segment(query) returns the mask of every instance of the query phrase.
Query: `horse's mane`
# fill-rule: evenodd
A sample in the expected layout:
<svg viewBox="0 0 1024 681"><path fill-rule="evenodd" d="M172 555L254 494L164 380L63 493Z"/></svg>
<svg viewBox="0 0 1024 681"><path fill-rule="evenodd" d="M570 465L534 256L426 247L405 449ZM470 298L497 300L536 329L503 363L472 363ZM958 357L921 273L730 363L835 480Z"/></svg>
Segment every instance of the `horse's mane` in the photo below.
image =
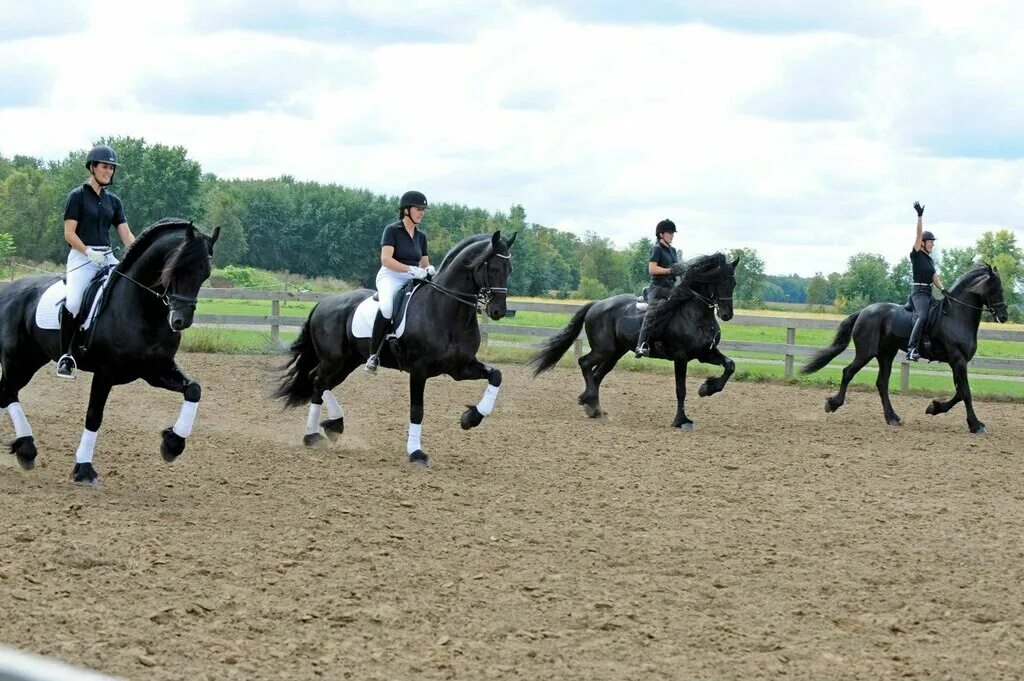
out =
<svg viewBox="0 0 1024 681"><path fill-rule="evenodd" d="M720 252L715 254L698 256L686 262L678 263L670 268L671 276L679 278L666 298L661 301L653 311L650 321L651 335L657 334L679 308L694 298L693 285L721 283L731 271L726 256Z"/></svg>
<svg viewBox="0 0 1024 681"><path fill-rule="evenodd" d="M491 237L486 234L478 234L463 239L448 251L438 268L438 272L442 272L447 267L460 258L464 252L472 246L483 242L490 243Z"/></svg>
<svg viewBox="0 0 1024 681"><path fill-rule="evenodd" d="M137 236L135 240L125 253L123 259L117 267L118 271L126 271L133 266L157 238L175 229L187 228L192 223L182 218L164 218L148 227Z"/></svg>
<svg viewBox="0 0 1024 681"><path fill-rule="evenodd" d="M957 294L973 285L975 280L985 275L991 275L995 274L991 267L988 263L981 262L976 264L959 278L957 280L950 289L951 293Z"/></svg>

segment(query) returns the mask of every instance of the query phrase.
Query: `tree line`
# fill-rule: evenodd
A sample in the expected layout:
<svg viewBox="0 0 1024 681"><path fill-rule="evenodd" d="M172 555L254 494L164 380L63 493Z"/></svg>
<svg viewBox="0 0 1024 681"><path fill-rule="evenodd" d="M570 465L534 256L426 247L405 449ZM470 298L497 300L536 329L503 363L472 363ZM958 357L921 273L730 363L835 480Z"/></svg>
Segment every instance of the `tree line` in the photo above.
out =
<svg viewBox="0 0 1024 681"><path fill-rule="evenodd" d="M184 147L150 143L141 138L113 137L98 141L115 148L120 164L112 190L123 199L129 221L136 232L166 216L190 218L207 231L222 228L214 264L246 266L313 276L329 276L371 287L379 264L379 239L383 226L397 218L397 196L333 184L299 181L289 175L271 179L230 179L203 172ZM592 231L581 236L528 221L524 207L515 204L506 212L493 212L454 203L433 201L424 225L435 264L452 245L468 235L498 231L519 233L510 288L519 295L602 297L617 293L638 291L648 282L647 258L654 239L644 235L621 249ZM0 157L0 259L11 253L30 260L60 262L66 257L62 216L66 194L88 177L83 165L86 149L71 151L63 160L47 162L27 156ZM754 248L741 247L727 250L729 258L741 257L735 301L742 307L757 307L769 300L838 306L842 310L881 300L902 300L909 289L909 262L906 258L892 265L878 254L860 253L850 258L846 272L810 277L765 275L763 260ZM1012 303L1017 301L1020 252L1012 230L987 232L974 248L942 250L939 271L949 285L979 257L998 266ZM648 234L653 227L644 225L636 230Z"/></svg>

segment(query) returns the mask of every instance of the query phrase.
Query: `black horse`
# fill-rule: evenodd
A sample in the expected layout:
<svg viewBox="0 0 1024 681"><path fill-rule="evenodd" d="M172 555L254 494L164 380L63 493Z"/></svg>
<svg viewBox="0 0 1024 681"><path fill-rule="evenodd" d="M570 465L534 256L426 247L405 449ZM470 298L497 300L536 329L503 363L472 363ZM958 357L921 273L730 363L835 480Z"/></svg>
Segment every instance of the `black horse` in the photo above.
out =
<svg viewBox="0 0 1024 681"><path fill-rule="evenodd" d="M719 253L675 265L671 268L673 277L680 277L667 298L661 301L651 313L652 357L673 360L675 369L677 412L671 426L686 429L693 429L693 422L685 415L686 377L688 361L695 359L703 363L724 366L721 377L709 377L699 388L699 396L706 397L721 391L735 369L734 362L722 354L717 346L722 335L714 312L725 322L733 317L732 293L736 283L735 272L739 259L729 262L723 254ZM540 352L530 359L536 375L553 367L576 339L584 325L591 350L578 361L587 387L578 399L590 418L606 416L599 403L599 385L624 354L636 347L643 314L637 311L636 296L624 294L586 304L576 313L564 330L544 343Z"/></svg>
<svg viewBox="0 0 1024 681"><path fill-rule="evenodd" d="M92 462L96 436L102 421L104 408L112 387L142 378L153 386L182 393L185 399L177 423L162 432L161 454L169 462L181 454L191 430L201 393L200 385L186 376L173 360L181 340L180 331L191 326L199 290L212 271L210 261L219 230L210 237L199 232L191 222L167 218L144 231L127 251L122 262L113 270L105 292L104 307L87 332L89 339L85 353L76 353L79 368L93 373L85 425L72 476L74 482L94 484L99 480ZM0 362L3 372L0 382L0 408L6 408L15 425L16 439L9 445L23 469L33 469L37 450L30 426L18 401L18 393L44 364L61 356L60 330L42 330L36 325L35 311L44 292L57 279L52 276L30 276L14 282L0 293Z"/></svg>
<svg viewBox="0 0 1024 681"><path fill-rule="evenodd" d="M460 418L463 429L476 427L490 414L502 379L500 371L479 361L476 356L481 338L476 314L480 303L493 321L506 315L507 280L512 269L510 251L517 235L507 239L497 232L492 235L478 235L461 240L444 258L434 278L421 286L408 302L404 333L398 343L386 343L380 354L381 365L410 373L410 421L407 451L411 462L427 464L428 456L420 447L425 382L431 377L446 374L458 381L487 379L489 384L479 405L469 406ZM367 288L326 298L313 308L296 341L291 345L291 357L274 397L284 399L288 408L310 403L304 442L308 447L324 443L321 427L333 441L344 431L344 413L331 391L367 359L371 339L354 336L352 318L359 304L375 293ZM328 419L320 421L322 406L327 401Z"/></svg>
<svg viewBox="0 0 1024 681"><path fill-rule="evenodd" d="M970 433L986 433L985 425L975 416L968 380L967 365L977 350L977 334L983 310L988 309L1001 324L1008 318L1001 280L996 269L984 263L971 269L950 289L942 303L948 309L940 313L937 326L929 329L930 347L923 355L928 359L946 362L952 369L956 390L955 395L948 401L933 400L926 410L929 415L944 414L963 399L965 405ZM893 427L901 423L890 402L888 387L893 360L898 350L906 350L910 329L909 312L900 305L891 303L875 303L847 317L841 324L831 345L815 354L802 371L806 374L819 370L844 351L852 338L855 344L855 358L843 369L841 386L837 394L826 400L826 412L833 412L844 403L848 385L858 371L873 358L877 359L879 368L876 384L882 403L886 422Z"/></svg>

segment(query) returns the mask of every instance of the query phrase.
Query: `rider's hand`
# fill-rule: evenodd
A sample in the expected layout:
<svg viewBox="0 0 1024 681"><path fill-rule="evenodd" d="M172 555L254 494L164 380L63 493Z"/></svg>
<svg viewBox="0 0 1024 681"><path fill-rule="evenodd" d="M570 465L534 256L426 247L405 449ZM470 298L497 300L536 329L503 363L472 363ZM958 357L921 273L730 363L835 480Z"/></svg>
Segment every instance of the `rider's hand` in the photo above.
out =
<svg viewBox="0 0 1024 681"><path fill-rule="evenodd" d="M436 274L436 270L434 266L432 265L428 265L427 269L426 267L426 272L429 277L434 277Z"/></svg>
<svg viewBox="0 0 1024 681"><path fill-rule="evenodd" d="M916 202L912 205L916 211L918 216L921 217L923 216L924 208L925 207L919 203L921 202L914 201Z"/></svg>
<svg viewBox="0 0 1024 681"><path fill-rule="evenodd" d="M428 273L427 269L421 267L415 266L409 266L409 273L416 279L426 279Z"/></svg>
<svg viewBox="0 0 1024 681"><path fill-rule="evenodd" d="M106 262L106 255L103 253L95 249L87 247L85 254L88 259L95 265L98 267L103 267Z"/></svg>

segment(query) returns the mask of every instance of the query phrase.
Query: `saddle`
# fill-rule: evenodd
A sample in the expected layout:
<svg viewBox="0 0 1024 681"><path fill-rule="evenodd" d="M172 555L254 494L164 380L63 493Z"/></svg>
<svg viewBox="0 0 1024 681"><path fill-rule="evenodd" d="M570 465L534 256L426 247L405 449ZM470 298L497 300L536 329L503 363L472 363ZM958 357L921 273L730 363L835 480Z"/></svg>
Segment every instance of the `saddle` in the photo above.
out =
<svg viewBox="0 0 1024 681"><path fill-rule="evenodd" d="M107 298L105 286L113 266L108 266L101 269L87 286L79 313L75 318L76 328L85 328L87 320L91 324L98 316ZM96 297L101 291L105 294L96 302ZM66 285L66 274L61 280ZM64 307L64 300L61 300L61 307ZM95 302L96 308L92 309Z"/></svg>
<svg viewBox="0 0 1024 681"><path fill-rule="evenodd" d="M636 309L640 312L646 311L649 307L648 297L650 286L645 286L635 300Z"/></svg>
<svg viewBox="0 0 1024 681"><path fill-rule="evenodd" d="M943 316L949 311L951 304L949 300L945 298L931 300L925 325L923 330L920 350L923 357L931 356L931 338L935 336L941 325ZM903 339L909 339L911 334L914 322L914 310L912 302L908 299L906 305L896 310L892 316L891 328L893 335Z"/></svg>
<svg viewBox="0 0 1024 681"><path fill-rule="evenodd" d="M395 292L393 300L393 311L390 324L387 333L388 336L394 336L397 332L399 326L404 319L407 306L414 292L423 281L415 279L411 279L406 282ZM371 298L379 303L379 292L375 292Z"/></svg>

